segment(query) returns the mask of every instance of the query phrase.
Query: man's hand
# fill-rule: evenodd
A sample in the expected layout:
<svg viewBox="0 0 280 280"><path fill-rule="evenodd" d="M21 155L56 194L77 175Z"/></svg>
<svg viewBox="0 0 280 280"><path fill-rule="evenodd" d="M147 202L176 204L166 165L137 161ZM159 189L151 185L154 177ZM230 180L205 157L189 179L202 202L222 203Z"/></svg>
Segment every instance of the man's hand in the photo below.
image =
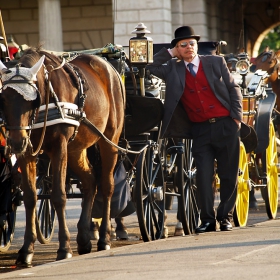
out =
<svg viewBox="0 0 280 280"><path fill-rule="evenodd" d="M235 119L232 119L235 121L239 128L241 128L241 122L239 120Z"/></svg>
<svg viewBox="0 0 280 280"><path fill-rule="evenodd" d="M182 58L179 53L176 46L174 48L170 49L171 53L172 53L173 57L177 57L178 59L182 59Z"/></svg>

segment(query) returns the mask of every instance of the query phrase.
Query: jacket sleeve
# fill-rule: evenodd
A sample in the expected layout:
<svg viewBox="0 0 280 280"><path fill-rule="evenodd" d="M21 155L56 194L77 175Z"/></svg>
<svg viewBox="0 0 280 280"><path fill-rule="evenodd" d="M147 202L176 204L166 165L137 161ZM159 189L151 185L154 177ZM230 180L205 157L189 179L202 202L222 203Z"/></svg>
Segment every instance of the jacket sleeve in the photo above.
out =
<svg viewBox="0 0 280 280"><path fill-rule="evenodd" d="M220 56L214 56L200 56L200 58L203 63L204 70L211 88L214 92L216 96L223 105L228 109L230 113L230 117L241 121L243 116L242 111L242 96L239 85L235 82L233 77L229 71L224 58Z"/></svg>
<svg viewBox="0 0 280 280"><path fill-rule="evenodd" d="M172 65L171 63L172 57L166 48L162 48L160 51L153 56L153 63L150 64L146 66L146 70L149 70L151 74L152 74L164 80L166 80L168 74L172 69Z"/></svg>
<svg viewBox="0 0 280 280"><path fill-rule="evenodd" d="M225 83L228 90L230 100L230 104L231 108L230 115L231 117L240 121L242 121L243 114L242 105L242 101L243 97L239 86L234 80L234 79L229 70L226 64L226 62L224 58L222 58L222 77Z"/></svg>

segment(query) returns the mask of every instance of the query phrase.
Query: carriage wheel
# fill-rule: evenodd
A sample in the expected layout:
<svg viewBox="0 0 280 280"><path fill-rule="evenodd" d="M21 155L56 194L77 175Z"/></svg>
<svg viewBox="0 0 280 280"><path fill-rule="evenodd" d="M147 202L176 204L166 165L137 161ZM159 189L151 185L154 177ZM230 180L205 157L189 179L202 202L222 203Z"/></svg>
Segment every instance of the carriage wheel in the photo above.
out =
<svg viewBox="0 0 280 280"><path fill-rule="evenodd" d="M265 202L267 214L270 219L274 219L276 218L278 203L278 172L277 168L278 162L278 156L277 149L275 131L273 125L271 121L269 132L269 144L265 152L265 162L266 162L265 166L263 165L267 177L266 182L267 186L261 189L262 196Z"/></svg>
<svg viewBox="0 0 280 280"><path fill-rule="evenodd" d="M37 206L36 227L37 237L38 241L42 244L48 244L51 240L54 234L55 219L56 215L55 210L50 200L51 182L51 178L45 175L41 175L37 180L36 186L37 188L37 194L39 197L42 196L42 198L37 200Z"/></svg>
<svg viewBox="0 0 280 280"><path fill-rule="evenodd" d="M194 233L198 225L199 219L199 209L197 204L196 189L195 181L196 169L194 165L194 162L191 151L192 140L185 140L187 141L181 145L184 145L183 153L177 153L177 177L178 197L178 211L180 220L183 226L184 232L186 234L190 234Z"/></svg>
<svg viewBox="0 0 280 280"><path fill-rule="evenodd" d="M236 203L234 211L233 218L235 226L240 227L246 226L248 218L249 204L249 197L250 185L249 174L247 158L246 151L244 144L241 142L240 147L239 168L238 181L237 192L237 196Z"/></svg>
<svg viewBox="0 0 280 280"><path fill-rule="evenodd" d="M11 245L12 239L13 241L15 227L16 219L16 215L17 205L16 207L13 203L12 208L12 212L7 213L5 219L1 219L4 217L2 216L1 215L0 228L0 252L4 252L8 251L8 250Z"/></svg>
<svg viewBox="0 0 280 280"><path fill-rule="evenodd" d="M136 210L141 234L144 242L160 239L163 235L164 225L165 199L165 191L162 167L157 149L153 147L147 147L141 154L137 162L136 169L136 177L135 194Z"/></svg>

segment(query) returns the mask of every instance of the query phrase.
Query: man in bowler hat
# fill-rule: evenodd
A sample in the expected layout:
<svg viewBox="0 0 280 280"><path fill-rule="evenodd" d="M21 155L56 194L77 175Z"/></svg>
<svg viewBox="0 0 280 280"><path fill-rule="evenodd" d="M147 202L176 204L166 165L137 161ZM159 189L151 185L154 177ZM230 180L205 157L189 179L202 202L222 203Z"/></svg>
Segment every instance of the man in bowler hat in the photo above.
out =
<svg viewBox="0 0 280 280"><path fill-rule="evenodd" d="M221 231L232 231L232 221L237 191L238 168L239 164L240 132L242 116L242 95L239 87L235 82L228 69L223 57L212 55L203 56L197 54L200 35L196 35L192 27L188 26L182 26L175 30L175 37L172 41L170 49L162 48L154 57L154 62L145 68L153 74L164 80L166 84L165 107L161 133L161 138L193 138L192 152L197 170L196 181L199 206L201 210L200 215L201 224L196 229L196 233L215 231L220 227ZM220 202L215 213L212 185L215 159L217 164L217 170L220 181Z"/></svg>

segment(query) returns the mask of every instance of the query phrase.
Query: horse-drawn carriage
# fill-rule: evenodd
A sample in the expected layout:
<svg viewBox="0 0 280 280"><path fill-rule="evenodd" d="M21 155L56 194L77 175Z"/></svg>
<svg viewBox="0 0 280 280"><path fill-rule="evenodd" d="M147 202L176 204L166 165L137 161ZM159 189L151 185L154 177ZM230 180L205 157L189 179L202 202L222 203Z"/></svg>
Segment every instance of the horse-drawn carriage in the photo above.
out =
<svg viewBox="0 0 280 280"><path fill-rule="evenodd" d="M267 72L260 69L254 72L250 72L250 65L248 57L246 53L242 53L237 56L238 60L235 66L236 73L232 73L239 82L243 96L243 121L250 126L251 130L250 134L242 139L240 150L238 189L238 194L236 204L236 209L234 219L236 226L245 226L247 222L249 206L249 192L255 189L260 189L264 200L268 217L273 220L276 217L278 205L278 163L277 140L275 134L275 124L274 122L276 115L274 111L276 100L276 94L267 86L265 81L269 75Z"/></svg>
<svg viewBox="0 0 280 280"><path fill-rule="evenodd" d="M17 94L17 84L31 87L38 86L30 96L23 98L32 100L25 110L28 114L26 119L15 119L3 106L11 106L10 96L2 96L3 125L10 134L5 134L9 139L8 145L13 149L5 154L16 153L21 162L20 166L32 165L29 171L25 170L25 184L31 173L36 180L38 202L37 215L32 214L35 201L34 192L24 189L32 198L31 202L25 197L25 203L31 217L27 224L27 231L32 238L26 238L17 260L18 264L31 265L35 235L41 243L48 243L52 238L57 211L60 229L58 259L71 257L71 249L69 245L69 236L64 217L65 197L83 197L83 208L78 227L78 250L80 254L90 252L89 237L89 222L92 217L102 217L101 236L98 250L107 249L109 245L109 220L112 216L109 212L110 202L112 179L108 180L99 168L107 168L109 174L113 175L113 166L108 169L106 155L114 158L110 160L120 166L120 180L127 205L117 216L123 217L136 210L143 241L155 240L164 237L165 217L174 196L178 199L178 219L182 223L185 234L192 234L199 223L199 207L196 200L196 188L195 183L196 171L191 152L192 140L175 138L159 139L159 131L163 112L164 92L163 82L147 73L145 97L139 94L139 78L137 69L127 66L124 51L111 45L106 48L56 55L41 51L31 50L24 54L20 61L26 68L13 65L2 66L3 85L2 93L8 92L22 107L25 102L22 97L24 93ZM245 226L247 221L250 189L254 187L261 188L269 218L275 218L278 204L278 188L277 155L272 113L275 102L275 94L262 85L266 74L263 70L253 74L249 85L244 86L247 72L235 73L239 77L244 99L244 121L251 126L251 133L242 139L239 171L238 194L234 218L235 226ZM89 92L87 87L96 86L86 84L89 77L94 81L104 80L102 84L105 88L111 83L118 89L119 101L127 100L123 128L120 122L116 125L117 111L121 110L124 114L124 101L112 114L107 111L110 105L101 103L95 99L87 106ZM104 185L99 180L107 181L107 189L101 198L105 213L101 215L91 211L89 198L94 194L87 184L95 182L85 171L91 170L84 162L86 158L86 147L90 163L96 170L98 186ZM0 224L0 250L6 250L12 240L15 223L16 208L12 207L5 214L4 224ZM91 111L96 110L94 101L98 103L102 110L107 112L106 118L112 115L110 125L97 125L87 117ZM199 52L215 54L220 55L221 42L199 42ZM64 79L71 84L70 90L75 92L76 100L62 95ZM27 160L22 152L23 147L31 148L30 141L34 146L38 145L37 154L32 151ZM57 144L72 147L68 153L68 167L66 170L66 153L56 149ZM68 187L76 183L82 194L67 194ZM78 164L83 166L83 172L74 165L76 149L80 150ZM86 71L94 69L94 75L85 77L79 70L81 66ZM118 136L113 137L109 132L121 125L122 129ZM26 79L27 68L33 69L32 74L37 74L37 83L32 75ZM123 96L121 83L125 80L120 76L125 76L126 95ZM40 140L41 132L46 130L47 135L44 144ZM154 45L154 52L168 44ZM39 70L43 64L42 55L45 55L44 70ZM61 142L60 135L67 135L66 140ZM111 81L107 81L104 71L111 77ZM57 143L50 143L50 137L54 137ZM84 53L87 53L85 67L83 61ZM238 58L240 62L246 61L243 56ZM55 77L63 69L63 76ZM83 139L91 143L83 146ZM106 154L105 149L110 150L113 154ZM76 138L82 126L81 136ZM89 133L95 139L89 141ZM37 163L37 175L33 170ZM61 179L56 171L65 176ZM109 103L114 106L116 98ZM45 99L50 94L51 102ZM63 157L63 166L58 164ZM100 92L106 91L99 85ZM35 224L38 232L33 232ZM57 197L64 198L62 203ZM61 187L56 191L56 184ZM48 156L42 151L46 149ZM75 148L72 143L78 143ZM92 152L89 147L95 147ZM17 144L16 139L22 140Z"/></svg>

